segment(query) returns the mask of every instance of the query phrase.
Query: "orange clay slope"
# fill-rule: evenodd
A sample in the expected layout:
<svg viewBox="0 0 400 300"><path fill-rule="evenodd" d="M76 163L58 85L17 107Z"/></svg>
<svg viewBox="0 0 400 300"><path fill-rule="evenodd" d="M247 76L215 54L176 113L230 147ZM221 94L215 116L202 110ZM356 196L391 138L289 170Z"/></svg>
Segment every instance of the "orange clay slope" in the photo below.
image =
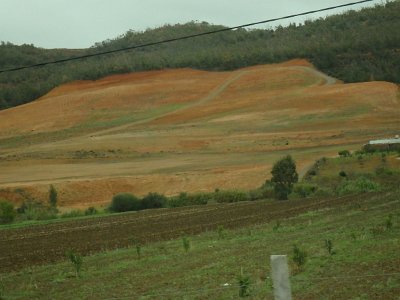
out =
<svg viewBox="0 0 400 300"><path fill-rule="evenodd" d="M65 207L86 207L92 205L106 205L116 192L131 192L140 196L153 191L170 195L181 192L212 191L216 189L250 189L261 185L269 176L272 164L283 155L292 154L296 160L301 175L317 158L336 154L340 149L358 149L370 139L393 136L400 131L399 87L389 82L375 82L344 84L316 70L307 61L296 60L285 63L252 67L229 72L209 72L187 69L155 71L112 76L96 81L75 82L58 87L45 96L31 103L11 109L0 111L0 196L19 203L29 196L46 202L49 184L53 184L59 192L59 204Z"/></svg>

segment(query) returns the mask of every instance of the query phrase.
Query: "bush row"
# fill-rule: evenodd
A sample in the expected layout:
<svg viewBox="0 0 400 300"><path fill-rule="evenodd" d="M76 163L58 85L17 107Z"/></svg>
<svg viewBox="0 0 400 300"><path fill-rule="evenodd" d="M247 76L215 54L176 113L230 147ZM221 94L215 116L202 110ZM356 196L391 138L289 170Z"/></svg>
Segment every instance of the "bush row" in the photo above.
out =
<svg viewBox="0 0 400 300"><path fill-rule="evenodd" d="M11 223L15 220L22 221L39 221L56 219L59 217L64 218L68 218L84 216L94 215L98 213L97 209L93 207L90 207L85 210L74 209L74 210L60 214L56 207L47 205L39 201L34 200L30 199L24 201L19 207L15 209L12 203L4 199L0 199L0 224L7 224Z"/></svg>
<svg viewBox="0 0 400 300"><path fill-rule="evenodd" d="M290 198L293 199L300 198L317 197L338 196L342 196L347 194L351 194L373 192L377 192L383 190L380 184L367 177L363 176L352 180L350 179L344 179L336 186L320 186L312 184L304 183L300 183L296 184Z"/></svg>
<svg viewBox="0 0 400 300"><path fill-rule="evenodd" d="M115 195L112 200L109 210L113 212L136 211L146 209L170 207L169 208L197 205L205 205L209 203L230 203L242 201L252 201L261 199L272 198L273 196L273 186L268 184L261 187L261 188L248 191L232 190L219 190L209 193L202 192L190 194L185 192L182 192L175 196L167 197L161 194L155 193L150 193L141 199L130 193L120 193Z"/></svg>
<svg viewBox="0 0 400 300"><path fill-rule="evenodd" d="M251 201L263 199L270 199L274 198L274 186L270 181L266 181L266 183L260 188L248 191L232 190L219 190L209 193L195 193L191 194L183 192L175 196L169 197L156 193L150 193L141 199L130 193L122 193L115 195L109 208L110 212L115 212L134 211L146 209L167 207L172 208L196 205L205 205L211 203L230 203L244 201ZM294 185L293 192L290 197L292 199L314 197L341 196L347 194L371 192L381 191L381 185L366 177L360 177L353 180L343 179L339 185L335 187L322 187L314 184L302 183L298 183Z"/></svg>
<svg viewBox="0 0 400 300"><path fill-rule="evenodd" d="M138 210L158 208L162 208L166 206L167 199L164 195L156 193L150 193L141 199L130 193L120 193L115 195L112 199L111 205L109 206L109 210L112 212L139 211Z"/></svg>

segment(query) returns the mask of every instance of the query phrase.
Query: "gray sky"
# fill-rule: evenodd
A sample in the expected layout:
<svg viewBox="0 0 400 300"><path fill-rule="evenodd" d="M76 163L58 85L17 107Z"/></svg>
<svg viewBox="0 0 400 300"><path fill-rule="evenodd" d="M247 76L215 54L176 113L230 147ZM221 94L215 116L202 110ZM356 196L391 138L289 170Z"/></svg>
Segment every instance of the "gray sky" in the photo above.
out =
<svg viewBox="0 0 400 300"><path fill-rule="evenodd" d="M0 0L0 41L8 41L18 45L25 43L46 48L86 48L98 42L121 35L130 29L139 31L168 24L183 23L193 20L204 21L214 24L233 26L287 15L357 1L355 0L55 0L54 0ZM296 18L286 22L294 22L298 23L308 19L321 16L321 14L300 18ZM353 9L371 6L382 2L377 0L370 3L354 6ZM337 9L328 13L337 13L344 10ZM276 22L267 25L274 27L280 24Z"/></svg>

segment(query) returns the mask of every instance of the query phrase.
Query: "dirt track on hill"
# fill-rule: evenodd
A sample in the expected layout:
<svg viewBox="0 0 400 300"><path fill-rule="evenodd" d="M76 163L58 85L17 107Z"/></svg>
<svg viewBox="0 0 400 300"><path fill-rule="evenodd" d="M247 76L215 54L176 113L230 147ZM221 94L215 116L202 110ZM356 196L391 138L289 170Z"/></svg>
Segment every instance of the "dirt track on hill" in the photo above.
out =
<svg viewBox="0 0 400 300"><path fill-rule="evenodd" d="M215 98L219 95L231 84L235 81L239 79L242 75L246 73L246 71L237 71L224 82L216 87L206 96L193 103L192 103L177 110L160 115L150 118L120 126L114 127L104 130L95 132L94 134L90 134L89 137L102 136L100 135L109 134L113 132L118 132L136 125L144 124L160 118L172 115L176 113L182 112L188 109L196 108L194 107L205 104Z"/></svg>
<svg viewBox="0 0 400 300"><path fill-rule="evenodd" d="M234 228L266 223L276 220L282 220L312 210L338 206L350 201L359 200L359 197L343 197L334 199L269 202L261 201L188 207L173 209L167 209L149 210L140 212L61 222L47 225L38 225L25 228L0 230L0 267L1 271L13 270L39 264L43 264L64 259L66 250L72 249L83 255L88 255L101 251L124 247L132 246L132 238L144 244L151 242L172 239L187 234L195 234L210 230L215 230L220 224L227 228Z"/></svg>
<svg viewBox="0 0 400 300"><path fill-rule="evenodd" d="M59 205L65 209L107 205L113 195L120 192L130 192L140 196L153 192L171 195L184 191L189 192L212 191L216 189L254 189L269 178L272 164L287 153L293 156L302 175L317 158L331 156L344 149L357 150L369 140L393 136L399 132L399 87L389 82L373 82L346 84L320 72L305 60L294 60L285 63L250 67L230 72L209 72L189 69L163 70L110 76L96 81L75 82L57 88L37 101L0 112L0 198L6 198L18 206L28 197L44 202L48 199L49 184L54 184L59 193Z"/></svg>

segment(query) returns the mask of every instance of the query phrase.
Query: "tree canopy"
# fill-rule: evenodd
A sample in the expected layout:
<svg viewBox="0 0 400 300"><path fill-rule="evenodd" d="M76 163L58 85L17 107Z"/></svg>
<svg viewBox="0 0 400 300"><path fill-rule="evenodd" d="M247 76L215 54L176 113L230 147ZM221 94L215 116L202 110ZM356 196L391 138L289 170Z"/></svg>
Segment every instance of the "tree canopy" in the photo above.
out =
<svg viewBox="0 0 400 300"><path fill-rule="evenodd" d="M169 68L189 67L207 70L229 70L259 64L275 63L296 58L308 59L324 72L346 82L359 82L373 80L400 82L400 68L396 68L400 63L400 36L395 28L400 28L400 1L397 0L358 11L349 11L343 14L298 24L294 23L284 28L280 26L274 29L242 29L205 36L114 54L54 65L0 74L0 109L14 106L29 102L46 93L58 85L75 80L94 80L112 74ZM97 43L89 49L44 49L29 45L17 46L3 41L0 45L0 69L4 69L110 50L224 28L219 25L212 25L205 22L190 22L185 24L167 25L154 29L138 32L131 30L116 38Z"/></svg>
<svg viewBox="0 0 400 300"><path fill-rule="evenodd" d="M276 197L280 200L287 200L288 196L291 192L293 188L293 184L298 181L298 175L296 169L296 165L294 161L290 155L288 155L275 163L271 172L272 175L271 182L274 183L274 188Z"/></svg>

